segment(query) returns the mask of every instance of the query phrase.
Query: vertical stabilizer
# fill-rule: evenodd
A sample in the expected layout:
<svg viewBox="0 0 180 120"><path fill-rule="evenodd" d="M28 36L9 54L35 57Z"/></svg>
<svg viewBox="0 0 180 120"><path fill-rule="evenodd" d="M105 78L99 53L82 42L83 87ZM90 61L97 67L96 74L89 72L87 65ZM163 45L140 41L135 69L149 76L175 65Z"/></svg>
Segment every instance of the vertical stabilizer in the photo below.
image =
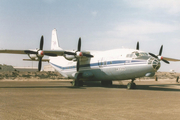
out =
<svg viewBox="0 0 180 120"><path fill-rule="evenodd" d="M59 47L59 45L57 37L57 32L55 28L52 32L51 45L51 50L61 50L63 49Z"/></svg>

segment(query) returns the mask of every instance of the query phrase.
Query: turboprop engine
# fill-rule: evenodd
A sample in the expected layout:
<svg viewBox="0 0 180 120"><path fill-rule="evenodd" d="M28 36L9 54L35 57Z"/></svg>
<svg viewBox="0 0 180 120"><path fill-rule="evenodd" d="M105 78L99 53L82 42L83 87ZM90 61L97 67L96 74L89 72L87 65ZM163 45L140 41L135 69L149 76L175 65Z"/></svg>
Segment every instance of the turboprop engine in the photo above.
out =
<svg viewBox="0 0 180 120"><path fill-rule="evenodd" d="M38 58L36 54L28 54L29 58L32 60L38 60Z"/></svg>
<svg viewBox="0 0 180 120"><path fill-rule="evenodd" d="M74 55L72 55L64 54L64 57L68 60L72 60L76 58Z"/></svg>
<svg viewBox="0 0 180 120"><path fill-rule="evenodd" d="M41 59L44 55L43 51L41 50L31 50L37 54L28 54L29 58L32 60L38 60L41 56Z"/></svg>

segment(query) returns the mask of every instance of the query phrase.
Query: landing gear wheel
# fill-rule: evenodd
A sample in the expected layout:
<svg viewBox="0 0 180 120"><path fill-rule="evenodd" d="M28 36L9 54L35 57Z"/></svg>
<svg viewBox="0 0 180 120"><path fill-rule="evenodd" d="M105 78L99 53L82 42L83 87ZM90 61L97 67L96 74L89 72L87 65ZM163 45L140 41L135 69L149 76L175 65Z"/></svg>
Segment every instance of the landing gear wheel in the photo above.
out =
<svg viewBox="0 0 180 120"><path fill-rule="evenodd" d="M136 84L133 82L129 82L127 85L127 89L135 89L136 88Z"/></svg>
<svg viewBox="0 0 180 120"><path fill-rule="evenodd" d="M77 86L78 86L78 85L77 81L73 80L75 81L72 81L72 86L75 86L73 87Z"/></svg>
<svg viewBox="0 0 180 120"><path fill-rule="evenodd" d="M83 81L76 81L75 79L72 83L72 86L83 86Z"/></svg>
<svg viewBox="0 0 180 120"><path fill-rule="evenodd" d="M132 89L132 85L130 81L127 85L127 89Z"/></svg>

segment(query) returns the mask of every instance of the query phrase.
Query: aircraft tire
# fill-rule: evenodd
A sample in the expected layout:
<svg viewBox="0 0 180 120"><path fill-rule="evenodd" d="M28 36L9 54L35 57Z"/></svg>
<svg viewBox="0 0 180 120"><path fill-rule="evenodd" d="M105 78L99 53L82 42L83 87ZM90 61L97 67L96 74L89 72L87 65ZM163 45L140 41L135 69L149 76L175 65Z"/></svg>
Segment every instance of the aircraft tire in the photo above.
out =
<svg viewBox="0 0 180 120"><path fill-rule="evenodd" d="M83 81L77 81L75 80L72 82L72 86L77 86L75 87L79 86L83 86Z"/></svg>
<svg viewBox="0 0 180 120"><path fill-rule="evenodd" d="M72 81L72 86L77 86L77 81L73 80L75 81Z"/></svg>
<svg viewBox="0 0 180 120"><path fill-rule="evenodd" d="M129 82L127 85L127 89L135 89L136 88L136 84L133 82Z"/></svg>
<svg viewBox="0 0 180 120"><path fill-rule="evenodd" d="M127 89L132 89L132 85L130 81L127 85Z"/></svg>

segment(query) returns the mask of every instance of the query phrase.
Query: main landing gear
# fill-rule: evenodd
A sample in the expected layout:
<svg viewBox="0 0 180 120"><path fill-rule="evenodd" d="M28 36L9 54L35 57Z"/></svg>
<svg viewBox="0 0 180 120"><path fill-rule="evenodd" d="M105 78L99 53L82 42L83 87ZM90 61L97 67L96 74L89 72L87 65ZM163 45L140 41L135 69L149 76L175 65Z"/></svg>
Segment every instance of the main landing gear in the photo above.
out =
<svg viewBox="0 0 180 120"><path fill-rule="evenodd" d="M77 86L75 87L79 86L83 86L83 81L79 80L74 80L70 83L72 83L72 86Z"/></svg>
<svg viewBox="0 0 180 120"><path fill-rule="evenodd" d="M136 84L134 82L135 79L131 79L133 80L127 84L127 89L135 89L136 88Z"/></svg>
<svg viewBox="0 0 180 120"><path fill-rule="evenodd" d="M81 80L80 79L82 75L82 73L78 73L75 75L75 79L71 82L72 84L72 86L77 86L75 87L82 86L83 86L83 81Z"/></svg>

